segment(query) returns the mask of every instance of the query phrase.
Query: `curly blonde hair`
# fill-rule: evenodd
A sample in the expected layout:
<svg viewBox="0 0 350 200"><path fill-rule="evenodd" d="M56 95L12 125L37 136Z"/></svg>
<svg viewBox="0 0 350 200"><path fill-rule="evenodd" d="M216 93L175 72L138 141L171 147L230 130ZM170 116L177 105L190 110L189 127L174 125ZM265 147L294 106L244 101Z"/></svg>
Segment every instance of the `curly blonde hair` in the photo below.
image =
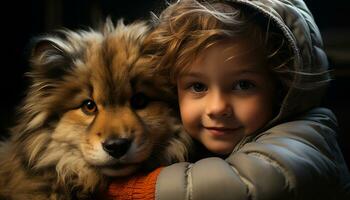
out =
<svg viewBox="0 0 350 200"><path fill-rule="evenodd" d="M189 65L193 62L200 52L212 45L223 40L235 38L249 37L256 40L256 45L265 48L266 60L272 72L285 92L292 79L288 69L293 60L293 56L292 51L285 41L283 34L267 20L262 18L257 12L244 7L239 7L235 4L217 0L180 0L170 5L154 20L155 24L155 28L149 37L149 44L145 51L152 55L157 61L157 69L169 74L174 84L178 75L187 70Z"/></svg>

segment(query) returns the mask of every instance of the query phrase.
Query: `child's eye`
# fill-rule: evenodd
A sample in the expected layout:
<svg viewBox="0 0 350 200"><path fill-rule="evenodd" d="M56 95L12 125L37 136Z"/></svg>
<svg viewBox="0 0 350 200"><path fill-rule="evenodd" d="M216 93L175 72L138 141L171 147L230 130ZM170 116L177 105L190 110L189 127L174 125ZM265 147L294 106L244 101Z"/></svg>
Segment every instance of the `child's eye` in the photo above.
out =
<svg viewBox="0 0 350 200"><path fill-rule="evenodd" d="M239 81L234 85L233 90L247 90L255 88L257 86L254 83L248 80L241 80Z"/></svg>
<svg viewBox="0 0 350 200"><path fill-rule="evenodd" d="M206 91L207 89L207 88L204 84L200 83L193 83L190 87L192 91L197 93Z"/></svg>

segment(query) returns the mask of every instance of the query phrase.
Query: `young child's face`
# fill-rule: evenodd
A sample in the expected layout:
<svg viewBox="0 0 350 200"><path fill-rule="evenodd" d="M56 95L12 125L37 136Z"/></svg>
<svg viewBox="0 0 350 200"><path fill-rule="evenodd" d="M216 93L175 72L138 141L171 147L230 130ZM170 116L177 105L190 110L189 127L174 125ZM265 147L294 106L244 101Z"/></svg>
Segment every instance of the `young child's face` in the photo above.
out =
<svg viewBox="0 0 350 200"><path fill-rule="evenodd" d="M189 70L178 76L177 82L180 110L183 124L187 132L194 138L200 141L206 148L212 152L220 154L226 154L231 153L235 146L244 136L252 133L258 129L263 127L273 116L274 98L275 88L274 79L271 75L265 63L264 55L262 51L254 45L253 41L243 40L225 40L211 46L200 54L194 62L190 64Z"/></svg>

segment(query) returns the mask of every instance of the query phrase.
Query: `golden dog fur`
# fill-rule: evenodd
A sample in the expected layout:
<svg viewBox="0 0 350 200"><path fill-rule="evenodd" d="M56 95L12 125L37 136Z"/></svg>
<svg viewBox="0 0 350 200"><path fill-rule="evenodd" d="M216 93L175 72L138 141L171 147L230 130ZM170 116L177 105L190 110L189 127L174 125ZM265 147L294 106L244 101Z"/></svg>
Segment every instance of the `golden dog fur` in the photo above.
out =
<svg viewBox="0 0 350 200"><path fill-rule="evenodd" d="M141 22L125 25L121 21L115 26L108 19L102 31L61 31L54 35L50 35L39 38L33 49L31 59L32 69L28 74L32 82L23 104L20 108L18 123L12 130L10 139L2 143L0 149L0 199L22 200L73 199L93 199L95 193L105 186L109 177L129 175L140 168L150 168L154 166L185 160L190 140L183 131L174 108L176 100L175 94L169 85L167 78L156 73L152 68L152 57L141 53L150 29L145 23ZM114 157L107 153L102 144L109 138L122 138L132 142L129 147L123 152Z"/></svg>

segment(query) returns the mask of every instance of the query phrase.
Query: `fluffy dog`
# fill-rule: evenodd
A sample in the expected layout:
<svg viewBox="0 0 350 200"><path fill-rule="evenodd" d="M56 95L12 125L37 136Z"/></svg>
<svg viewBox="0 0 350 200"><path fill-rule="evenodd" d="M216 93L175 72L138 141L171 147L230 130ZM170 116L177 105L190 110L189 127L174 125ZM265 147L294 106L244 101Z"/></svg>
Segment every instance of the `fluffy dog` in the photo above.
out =
<svg viewBox="0 0 350 200"><path fill-rule="evenodd" d="M137 22L126 26L120 21L115 27L108 19L102 31L72 31L66 30L39 38L33 48L31 58L31 70L28 74L32 82L20 111L18 123L12 130L10 139L2 143L0 149L0 199L22 200L27 199L44 200L51 199L92 199L95 193L105 186L109 177L130 175L136 169L185 160L190 140L182 130L176 113L173 108L176 99L175 94L169 86L167 78L156 74L152 68L152 57L141 53L150 29L144 22Z"/></svg>

